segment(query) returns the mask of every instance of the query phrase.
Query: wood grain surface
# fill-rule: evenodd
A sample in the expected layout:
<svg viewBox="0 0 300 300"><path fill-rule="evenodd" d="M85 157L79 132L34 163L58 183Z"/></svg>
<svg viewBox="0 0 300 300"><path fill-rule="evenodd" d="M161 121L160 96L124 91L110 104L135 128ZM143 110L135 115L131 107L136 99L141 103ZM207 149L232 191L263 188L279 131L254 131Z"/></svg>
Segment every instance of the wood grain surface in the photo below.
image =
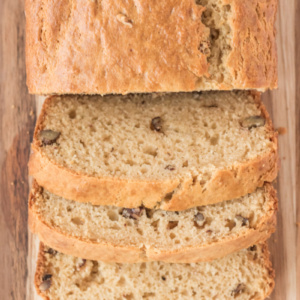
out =
<svg viewBox="0 0 300 300"><path fill-rule="evenodd" d="M35 98L28 94L25 82L24 44L25 38L24 32L25 18L23 10L23 0L0 0L0 125L0 204L0 299L24 299L26 291L26 282L28 274L27 262L28 250L27 209L28 186L27 165L30 150L29 146L35 124Z"/></svg>
<svg viewBox="0 0 300 300"><path fill-rule="evenodd" d="M39 113L44 97L29 96L25 83L24 32L25 19L24 12L24 0L0 0L0 142L0 266L0 299L22 299L35 300L39 299L36 294L33 285L38 242L37 238L29 233L27 225L27 200L29 188L29 180L27 174L27 163L30 151L30 145L37 113ZM272 300L300 300L300 233L300 96L300 40L300 0L281 0L279 4L278 23L279 90L265 93L263 97L268 109L272 116L276 128L284 127L288 131L279 137L281 168L276 184L280 201L280 210L278 216L278 226L277 231L270 240L272 259L276 272L276 287L270 298Z"/></svg>

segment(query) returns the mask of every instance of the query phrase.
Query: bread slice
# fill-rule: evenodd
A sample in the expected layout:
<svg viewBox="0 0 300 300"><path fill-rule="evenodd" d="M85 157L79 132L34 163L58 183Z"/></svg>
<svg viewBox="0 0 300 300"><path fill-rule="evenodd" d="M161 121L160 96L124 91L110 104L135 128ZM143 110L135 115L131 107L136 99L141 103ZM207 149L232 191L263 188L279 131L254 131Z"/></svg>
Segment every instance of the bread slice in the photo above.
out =
<svg viewBox="0 0 300 300"><path fill-rule="evenodd" d="M206 93L150 94L119 96L54 96L46 100L36 126L32 148L34 153L30 158L29 171L39 184L51 192L64 198L82 202L90 202L95 205L110 205L131 208L143 205L148 208L160 208L164 210L180 211L193 207L215 203L236 198L252 192L266 181L271 183L277 175L278 164L277 145L277 135L274 131L269 116L260 100L259 94L248 92L210 92Z"/></svg>
<svg viewBox="0 0 300 300"><path fill-rule="evenodd" d="M277 58L274 26L277 8L277 0L234 0L230 1L212 0L165 0L161 1L147 0L123 1L119 0L109 1L76 1L76 6L72 1L26 0L26 56L27 84L31 93L42 94L103 94L147 92L173 92L201 90L264 89L277 88Z"/></svg>
<svg viewBox="0 0 300 300"><path fill-rule="evenodd" d="M80 203L58 197L42 189L35 182L29 201L29 224L33 232L37 233L42 242L61 252L83 258L110 262L131 263L147 261L158 261L187 263L212 260L266 240L275 230L276 221L277 201L274 188L268 184L251 194L239 199L231 200L216 204L191 209L179 212L170 212L140 208L134 209L121 208L110 206L94 206L88 203Z"/></svg>
<svg viewBox="0 0 300 300"><path fill-rule="evenodd" d="M126 299L137 300L144 299L167 300L188 299L200 299L211 300L215 299L230 300L236 299L243 300L263 300L271 293L274 287L274 274L269 257L269 253L266 245L256 245L214 261L188 264L174 264L159 262L153 262L130 264L105 263L100 261L85 260L59 253L41 244L37 265L35 280L36 290L45 300L57 300L66 299L70 300L87 299L91 300L106 299L122 300Z"/></svg>

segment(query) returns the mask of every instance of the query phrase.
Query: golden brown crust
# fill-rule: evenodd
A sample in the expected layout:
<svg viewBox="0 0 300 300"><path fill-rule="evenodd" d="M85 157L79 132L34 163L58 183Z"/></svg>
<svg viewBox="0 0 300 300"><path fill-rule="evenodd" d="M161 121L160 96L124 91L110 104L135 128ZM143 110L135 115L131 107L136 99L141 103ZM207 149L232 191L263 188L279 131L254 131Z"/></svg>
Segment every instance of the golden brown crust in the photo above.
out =
<svg viewBox="0 0 300 300"><path fill-rule="evenodd" d="M39 248L37 263L34 282L35 287L38 294L40 296L45 300L50 300L40 289L39 287L42 282L42 278L45 273L47 272L46 267L46 260L45 253L44 251L45 247L43 243L40 243Z"/></svg>
<svg viewBox="0 0 300 300"><path fill-rule="evenodd" d="M248 193L252 193L257 187L261 187L264 183L273 181L277 177L278 164L277 149L272 153L239 166L235 166L230 170L220 170L214 174L213 178L204 186L199 185L193 185L192 179L188 178L185 182L177 179L162 181L149 181L127 180L108 178L92 177L74 172L58 165L46 157L37 149L32 146L34 153L30 156L29 169L30 173L37 181L42 186L51 192L67 199L74 200L80 202L89 202L95 205L111 205L131 208L143 205L148 208L158 207L164 210L179 211L198 206L211 204L243 196ZM160 202L168 194L172 192L176 190L171 200Z"/></svg>
<svg viewBox="0 0 300 300"><path fill-rule="evenodd" d="M107 262L132 263L147 261L160 261L178 263L187 263L204 261L208 261L225 256L231 253L264 241L275 231L276 223L276 213L278 207L276 193L274 189L270 184L266 184L265 188L269 198L270 203L267 214L260 220L257 226L238 236L229 236L221 240L190 247L184 247L178 250L172 251L168 251L144 246L141 248L134 246L121 246L117 244L86 239L66 234L57 227L47 224L40 214L34 210L34 198L39 188L35 183L29 198L29 225L32 231L38 235L41 241L57 251L82 258L94 260L99 260Z"/></svg>
<svg viewBox="0 0 300 300"><path fill-rule="evenodd" d="M75 9L70 0L51 1L47 0L26 0L26 54L27 84L31 93L44 94L76 94L97 94L166 91L187 91L209 89L260 89L277 88L277 61L274 26L277 7L277 0L244 0L224 0L224 4L231 5L232 19L228 20L231 30L232 38L229 45L231 52L225 67L230 75L232 82L216 82L205 85L209 77L208 57L199 50L199 44L207 42L210 30L201 23L201 14L205 9L191 0L135 1L135 5L125 1L109 1L99 6L97 1L79 1Z"/></svg>
<svg viewBox="0 0 300 300"><path fill-rule="evenodd" d="M260 100L260 94L256 92L251 92L258 107L266 120L266 128L269 133L273 148L263 156L258 157L241 164L236 164L229 168L216 171L208 181L204 184L194 183L192 178L174 179L167 179L163 181L126 179L102 177L94 177L71 170L59 165L54 161L49 159L43 152L38 137L39 133L42 129L43 123L51 98L46 99L41 113L36 126L32 147L33 153L30 158L29 165L29 172L37 181L39 185L45 188L49 191L64 198L81 202L89 202L95 205L110 205L124 207L138 207L142 205L148 208L160 208L164 210L179 211L193 207L211 204L240 197L255 191L257 187L263 186L264 182L271 182L276 178L278 170L278 162L277 133L274 131L270 117L265 108ZM169 193L173 193L171 200L163 200Z"/></svg>
<svg viewBox="0 0 300 300"><path fill-rule="evenodd" d="M270 260L270 254L267 242L266 242L262 244L262 257L263 263L265 266L267 270L268 276L266 284L269 286L268 292L267 290L265 297L266 299L272 292L275 286L275 271L272 266L272 262Z"/></svg>
<svg viewBox="0 0 300 300"><path fill-rule="evenodd" d="M263 86L271 88L277 88L277 54L275 32L276 34L274 25L276 20L277 6L277 0L260 1L262 0L241 1L223 0L227 4L231 4L234 15L234 25L232 46L232 50L228 60L228 66L234 80L240 89L261 89L257 86Z"/></svg>

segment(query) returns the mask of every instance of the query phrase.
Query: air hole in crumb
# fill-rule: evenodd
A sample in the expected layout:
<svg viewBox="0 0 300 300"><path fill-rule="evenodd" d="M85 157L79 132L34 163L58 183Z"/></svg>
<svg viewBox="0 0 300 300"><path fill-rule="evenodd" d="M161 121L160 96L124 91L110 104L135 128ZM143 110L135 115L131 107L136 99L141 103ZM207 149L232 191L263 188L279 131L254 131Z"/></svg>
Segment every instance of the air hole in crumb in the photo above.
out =
<svg viewBox="0 0 300 300"><path fill-rule="evenodd" d="M182 165L182 167L188 167L188 161L185 161Z"/></svg>
<svg viewBox="0 0 300 300"><path fill-rule="evenodd" d="M139 234L142 235L143 235L143 230L139 228L136 229Z"/></svg>
<svg viewBox="0 0 300 300"><path fill-rule="evenodd" d="M178 221L169 221L167 225L167 229L170 230L171 230L178 226Z"/></svg>
<svg viewBox="0 0 300 300"><path fill-rule="evenodd" d="M99 263L96 261L92 261L93 266L92 267L91 274L94 274L95 275L99 273Z"/></svg>
<svg viewBox="0 0 300 300"><path fill-rule="evenodd" d="M135 164L133 160L129 159L125 161L125 164L132 166Z"/></svg>
<svg viewBox="0 0 300 300"><path fill-rule="evenodd" d="M211 125L211 129L216 129L217 128L216 123L214 123Z"/></svg>
<svg viewBox="0 0 300 300"><path fill-rule="evenodd" d="M107 135L103 137L103 141L106 142L110 142L111 140L111 136L109 135Z"/></svg>
<svg viewBox="0 0 300 300"><path fill-rule="evenodd" d="M141 169L141 173L144 174L148 172L148 168L146 167L142 167Z"/></svg>
<svg viewBox="0 0 300 300"><path fill-rule="evenodd" d="M144 148L144 153L152 156L155 157L157 156L157 149L153 147L149 146L148 146Z"/></svg>
<svg viewBox="0 0 300 300"><path fill-rule="evenodd" d="M212 221L212 218L208 217L206 217L205 221L205 225L211 225Z"/></svg>
<svg viewBox="0 0 300 300"><path fill-rule="evenodd" d="M145 270L146 268L146 263L141 263L140 268L140 270Z"/></svg>
<svg viewBox="0 0 300 300"><path fill-rule="evenodd" d="M120 278L117 283L117 286L124 286L126 283L126 281L124 277L123 276L121 277Z"/></svg>
<svg viewBox="0 0 300 300"><path fill-rule="evenodd" d="M215 145L217 145L219 140L219 136L217 135L215 136L210 138L210 144L214 146Z"/></svg>
<svg viewBox="0 0 300 300"><path fill-rule="evenodd" d="M198 177L197 176L193 176L192 186L193 184L194 186L197 182Z"/></svg>
<svg viewBox="0 0 300 300"><path fill-rule="evenodd" d="M229 228L230 232L236 225L236 224L233 220L229 219L227 219L226 222L225 227Z"/></svg>
<svg viewBox="0 0 300 300"><path fill-rule="evenodd" d="M173 239L177 236L173 233L169 233L171 234L169 235L171 239Z"/></svg>
<svg viewBox="0 0 300 300"><path fill-rule="evenodd" d="M175 244L180 244L180 240L175 240Z"/></svg>
<svg viewBox="0 0 300 300"><path fill-rule="evenodd" d="M67 208L67 212L71 212L72 210L72 209L69 205Z"/></svg>
<svg viewBox="0 0 300 300"><path fill-rule="evenodd" d="M196 5L207 6L208 2L207 0L195 0Z"/></svg>
<svg viewBox="0 0 300 300"><path fill-rule="evenodd" d="M127 220L125 224L124 222L124 227L128 227L126 226L131 227L132 225L132 221L131 220Z"/></svg>
<svg viewBox="0 0 300 300"><path fill-rule="evenodd" d="M229 5L224 5L223 8L223 10L228 12L231 11L231 5L227 4Z"/></svg>
<svg viewBox="0 0 300 300"><path fill-rule="evenodd" d="M219 83L222 83L224 80L224 75L222 74L220 74L218 80Z"/></svg>
<svg viewBox="0 0 300 300"><path fill-rule="evenodd" d="M219 38L219 34L220 34L219 30L212 28L211 27L211 32L210 32L212 40L217 40Z"/></svg>
<svg viewBox="0 0 300 300"><path fill-rule="evenodd" d="M184 296L188 296L188 292L185 290L181 292L181 295Z"/></svg>
<svg viewBox="0 0 300 300"><path fill-rule="evenodd" d="M254 214L252 211L248 217L249 223L251 227L254 219Z"/></svg>
<svg viewBox="0 0 300 300"><path fill-rule="evenodd" d="M85 223L83 219L79 217L74 217L76 218L72 218L71 221L73 223L77 225L83 225Z"/></svg>
<svg viewBox="0 0 300 300"><path fill-rule="evenodd" d="M115 211L109 210L107 213L108 216L111 221L118 221L119 219L119 214Z"/></svg>
<svg viewBox="0 0 300 300"><path fill-rule="evenodd" d="M155 211L155 210L147 208L145 208L146 212L147 219L148 218L152 218Z"/></svg>
<svg viewBox="0 0 300 300"><path fill-rule="evenodd" d="M174 191L171 192L166 194L163 200L166 201L170 201L172 199L174 192Z"/></svg>
<svg viewBox="0 0 300 300"><path fill-rule="evenodd" d="M134 298L133 294L127 294L123 295L124 298L128 300L130 300L134 299Z"/></svg>
<svg viewBox="0 0 300 300"><path fill-rule="evenodd" d="M89 127L91 133L97 132L96 131L95 127L91 124L87 126Z"/></svg>
<svg viewBox="0 0 300 300"><path fill-rule="evenodd" d="M72 119L76 118L76 111L75 110L71 110L69 113L69 118Z"/></svg>
<svg viewBox="0 0 300 300"><path fill-rule="evenodd" d="M188 238L187 236L185 239L186 242L189 242L190 240L189 236Z"/></svg>
<svg viewBox="0 0 300 300"><path fill-rule="evenodd" d="M204 135L204 137L207 139L205 140L210 140L210 134L206 131Z"/></svg>
<svg viewBox="0 0 300 300"><path fill-rule="evenodd" d="M112 225L114 226L109 227L109 229L118 230L119 230L122 228L116 224Z"/></svg>
<svg viewBox="0 0 300 300"><path fill-rule="evenodd" d="M155 228L153 229L157 229L159 224L159 220L160 222L159 218L158 220L152 222L151 225L153 227Z"/></svg>
<svg viewBox="0 0 300 300"><path fill-rule="evenodd" d="M145 299L143 298L148 299L150 297L154 297L157 295L153 292L145 292L147 293L143 293L142 298Z"/></svg>
<svg viewBox="0 0 300 300"><path fill-rule="evenodd" d="M203 186L206 184L206 180L202 179L201 181L200 179L200 185Z"/></svg>

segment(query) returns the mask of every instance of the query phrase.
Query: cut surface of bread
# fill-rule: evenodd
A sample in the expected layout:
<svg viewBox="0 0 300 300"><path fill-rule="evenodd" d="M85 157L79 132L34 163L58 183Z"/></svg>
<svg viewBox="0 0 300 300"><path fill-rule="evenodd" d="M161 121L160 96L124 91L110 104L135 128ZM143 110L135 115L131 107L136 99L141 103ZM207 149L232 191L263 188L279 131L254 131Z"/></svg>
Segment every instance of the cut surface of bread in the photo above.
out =
<svg viewBox="0 0 300 300"><path fill-rule="evenodd" d="M29 171L39 184L51 192L67 199L99 205L111 205L130 208L143 205L148 208L157 208L176 211L236 198L252 192L266 181L271 182L276 178L278 166L277 143L277 135L274 131L269 116L260 100L259 94L248 92L209 92L203 93L157 94L135 94L123 96L54 96L46 100L36 126L32 148L33 152L29 164Z"/></svg>
<svg viewBox="0 0 300 300"><path fill-rule="evenodd" d="M118 300L129 299L134 300L147 299L164 300L191 299L212 300L216 299L229 300L237 299L242 300L262 300L269 296L274 287L274 274L269 257L269 253L266 245L256 245L214 261L188 264L174 264L159 262L152 262L132 264L126 264L106 263L98 261L85 260L59 253L41 244L35 278L35 284L38 292L45 300L58 300L65 299L72 300L87 299L91 300L102 299L113 299Z"/></svg>
<svg viewBox="0 0 300 300"><path fill-rule="evenodd" d="M201 90L264 89L277 87L277 59L274 27L277 8L277 0L179 0L170 0L100 1L91 1L79 0L75 2L67 0L54 1L50 0L26 0L26 50L27 84L31 93L44 94L120 94L142 92L173 92Z"/></svg>
<svg viewBox="0 0 300 300"><path fill-rule="evenodd" d="M242 198L222 202L217 204L199 207L179 212L170 212L143 208L129 209L110 206L94 206L88 203L80 203L58 197L42 189L35 182L29 201L29 223L33 232L37 233L42 242L61 252L83 258L110 262L131 263L147 261L159 261L189 263L215 259L266 240L275 230L276 221L277 201L274 188L269 184Z"/></svg>

